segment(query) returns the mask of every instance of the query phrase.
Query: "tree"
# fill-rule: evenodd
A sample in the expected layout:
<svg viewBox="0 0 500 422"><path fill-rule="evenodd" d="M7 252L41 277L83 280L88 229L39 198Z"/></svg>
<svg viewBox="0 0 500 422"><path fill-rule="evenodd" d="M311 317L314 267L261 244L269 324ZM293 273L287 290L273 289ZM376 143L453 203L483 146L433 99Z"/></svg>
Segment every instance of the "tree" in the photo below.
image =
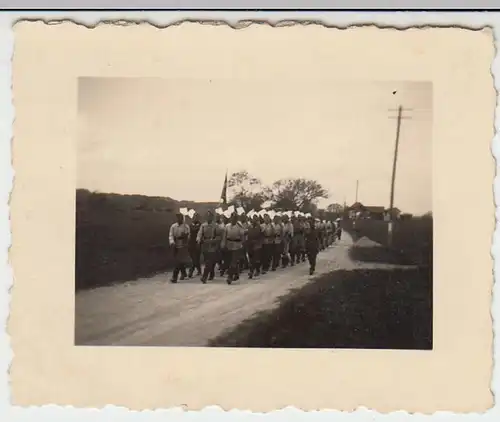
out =
<svg viewBox="0 0 500 422"><path fill-rule="evenodd" d="M228 181L228 185L230 196L229 204L243 207L247 211L254 209L259 209L262 204L266 199L266 198L262 191L262 185L261 180L249 174L245 169L232 174Z"/></svg>
<svg viewBox="0 0 500 422"><path fill-rule="evenodd" d="M339 214L343 212L344 208L343 206L337 203L333 203L327 206L327 211L331 213Z"/></svg>
<svg viewBox="0 0 500 422"><path fill-rule="evenodd" d="M317 209L315 204L318 199L324 198L328 198L328 192L318 181L301 178L293 179L292 177L287 179L281 179L275 182L269 187L265 189L265 196L274 202L276 207L291 210L298 210L306 212L313 212Z"/></svg>

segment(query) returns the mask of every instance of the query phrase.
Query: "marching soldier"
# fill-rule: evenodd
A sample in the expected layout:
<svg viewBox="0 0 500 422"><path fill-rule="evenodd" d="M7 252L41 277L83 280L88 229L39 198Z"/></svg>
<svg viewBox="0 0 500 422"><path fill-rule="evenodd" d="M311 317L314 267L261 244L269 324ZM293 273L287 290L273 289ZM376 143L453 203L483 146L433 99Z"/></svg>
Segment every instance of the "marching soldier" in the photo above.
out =
<svg viewBox="0 0 500 422"><path fill-rule="evenodd" d="M290 246L290 265L293 266L299 263L300 250L299 245L300 241L299 240L300 235L302 234L301 225L297 217L294 214L291 219L291 223L293 227L293 233L292 240Z"/></svg>
<svg viewBox="0 0 500 422"><path fill-rule="evenodd" d="M229 261L229 265L227 283L230 284L234 281L239 279L239 265L243 248L243 242L245 238L245 232L243 228L239 223L237 214L233 213L230 223L226 225L224 232L222 243L222 247L227 250L227 257Z"/></svg>
<svg viewBox="0 0 500 422"><path fill-rule="evenodd" d="M186 267L190 266L191 262L188 247L188 243L190 232L189 226L184 221L184 216L180 213L176 213L177 222L170 227L169 236L169 243L173 250L175 265L173 276L171 280L172 283L177 283L179 272L181 273L181 280L186 279Z"/></svg>
<svg viewBox="0 0 500 422"><path fill-rule="evenodd" d="M341 218L337 218L336 220L335 229L335 237L339 240L340 240L342 235Z"/></svg>
<svg viewBox="0 0 500 422"><path fill-rule="evenodd" d="M222 243L222 240L221 242L221 246L219 250L220 260L219 268L220 270L220 276L223 277L225 273L229 268L229 254L226 248ZM221 218L221 226L224 233L226 227L229 223L229 219L225 216L223 215Z"/></svg>
<svg viewBox="0 0 500 422"><path fill-rule="evenodd" d="M274 254L274 249L275 244L274 242L275 238L274 227L268 214L264 214L264 223L262 223L262 228L264 237L263 241L261 261L262 263L262 274L266 274L270 269L272 261Z"/></svg>
<svg viewBox="0 0 500 422"><path fill-rule="evenodd" d="M261 225L259 216L254 215L248 229L247 236L247 249L249 257L250 264L249 275L250 280L255 276L259 276L261 267L261 255L264 236L262 225Z"/></svg>
<svg viewBox="0 0 500 422"><path fill-rule="evenodd" d="M189 252L191 260L191 265L188 277L192 279L195 268L197 271L197 276L201 276L201 250L200 246L197 241L198 233L201 226L200 217L198 213L194 213L192 221L190 225L189 248Z"/></svg>
<svg viewBox="0 0 500 422"><path fill-rule="evenodd" d="M322 224L323 240L323 250L326 250L329 245L328 244L328 231L327 227L326 220L322 220Z"/></svg>
<svg viewBox="0 0 500 422"><path fill-rule="evenodd" d="M317 233L319 244L319 251L322 251L324 248L324 237L323 224L321 220L320 219L316 219L315 224L316 230L317 228Z"/></svg>
<svg viewBox="0 0 500 422"><path fill-rule="evenodd" d="M244 270L249 270L249 260L247 254L247 239L245 238L243 245L241 268ZM248 233L249 225L246 214L242 214L240 217L240 223L243 228L245 232L245 237L246 237L247 233Z"/></svg>
<svg viewBox="0 0 500 422"><path fill-rule="evenodd" d="M279 265L282 258L283 250L283 239L284 235L283 230L283 225L279 216L275 216L273 225L274 231L274 249L272 259L272 266L271 270L275 272Z"/></svg>
<svg viewBox="0 0 500 422"><path fill-rule="evenodd" d="M307 255L310 267L310 275L314 274L316 267L316 260L319 248L319 231L318 226L315 222L312 216L309 220L306 231L305 241L306 245Z"/></svg>
<svg viewBox="0 0 500 422"><path fill-rule="evenodd" d="M293 225L289 220L287 214L283 218L283 265L284 269L291 261L290 254L291 249L291 245L294 233L294 229Z"/></svg>
<svg viewBox="0 0 500 422"><path fill-rule="evenodd" d="M215 267L218 252L222 238L222 230L219 225L214 220L213 212L208 211L207 216L207 221L202 224L198 232L197 238L197 242L203 252L205 264L201 280L204 284L207 280L213 280L215 275Z"/></svg>
<svg viewBox="0 0 500 422"><path fill-rule="evenodd" d="M329 219L326 223L327 237L328 241L327 243L328 247L332 245L333 243L333 226L331 221Z"/></svg>
<svg viewBox="0 0 500 422"><path fill-rule="evenodd" d="M306 248L305 239L306 231L308 227L309 224L304 216L300 216L299 219L300 224L302 228L302 235L300 239L300 243L299 248L300 252L299 256L301 262L305 262L307 253Z"/></svg>

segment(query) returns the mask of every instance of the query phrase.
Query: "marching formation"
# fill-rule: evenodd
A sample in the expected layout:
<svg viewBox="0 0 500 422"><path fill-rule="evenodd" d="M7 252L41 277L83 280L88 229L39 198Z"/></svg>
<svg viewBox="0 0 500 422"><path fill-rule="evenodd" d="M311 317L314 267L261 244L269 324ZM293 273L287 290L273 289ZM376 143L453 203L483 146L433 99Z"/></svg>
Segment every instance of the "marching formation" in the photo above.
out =
<svg viewBox="0 0 500 422"><path fill-rule="evenodd" d="M243 271L247 271L250 279L274 271L308 261L310 275L314 274L317 254L332 245L341 235L340 219L333 221L321 220L310 215L297 212L275 212L270 210L252 211L247 214L240 207L237 211L231 208L223 212L219 209L207 213L205 221L201 222L200 216L193 211L181 210L176 216L177 222L170 227L169 242L174 252L175 266L171 282L175 283L186 278L192 278L195 272L203 284L214 279L217 273L222 277L227 276L226 282L230 284L239 279ZM191 222L186 224L185 214L190 216Z"/></svg>

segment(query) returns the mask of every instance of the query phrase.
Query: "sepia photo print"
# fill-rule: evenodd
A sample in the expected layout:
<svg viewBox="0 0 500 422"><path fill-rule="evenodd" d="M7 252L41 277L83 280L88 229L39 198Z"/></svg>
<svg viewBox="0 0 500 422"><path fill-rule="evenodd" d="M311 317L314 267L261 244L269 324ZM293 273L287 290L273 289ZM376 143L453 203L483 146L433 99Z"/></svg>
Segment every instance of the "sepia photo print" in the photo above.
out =
<svg viewBox="0 0 500 422"><path fill-rule="evenodd" d="M83 77L78 80L78 106L75 283L75 345L114 346L188 346L288 348L432 349L433 291L432 149L433 85L427 81L391 81L283 79L198 79Z"/></svg>

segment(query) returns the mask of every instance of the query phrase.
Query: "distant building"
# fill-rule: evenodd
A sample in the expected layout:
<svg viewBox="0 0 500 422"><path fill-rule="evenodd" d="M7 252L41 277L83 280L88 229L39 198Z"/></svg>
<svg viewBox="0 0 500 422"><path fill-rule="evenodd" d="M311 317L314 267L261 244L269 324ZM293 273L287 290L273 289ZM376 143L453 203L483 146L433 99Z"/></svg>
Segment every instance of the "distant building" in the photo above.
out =
<svg viewBox="0 0 500 422"><path fill-rule="evenodd" d="M402 213L400 209L396 207L395 206L392 210L388 209L385 210L386 219L389 220L390 220L392 216L392 220L399 220L401 217Z"/></svg>
<svg viewBox="0 0 500 422"><path fill-rule="evenodd" d="M383 220L386 212L385 207L381 206L366 206L359 202L357 202L348 208L349 218L354 219L370 219Z"/></svg>

